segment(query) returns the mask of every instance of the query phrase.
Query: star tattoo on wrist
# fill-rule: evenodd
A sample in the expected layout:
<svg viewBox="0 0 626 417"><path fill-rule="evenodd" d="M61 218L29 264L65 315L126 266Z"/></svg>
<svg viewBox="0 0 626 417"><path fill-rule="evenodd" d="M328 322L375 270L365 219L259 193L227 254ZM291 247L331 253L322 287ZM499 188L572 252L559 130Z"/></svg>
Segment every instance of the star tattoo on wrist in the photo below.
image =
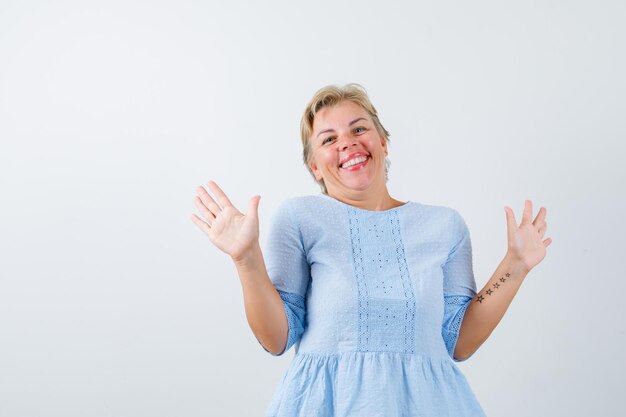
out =
<svg viewBox="0 0 626 417"><path fill-rule="evenodd" d="M506 273L505 275L499 278L500 283L496 282L492 283L492 288L488 288L485 292L488 296L490 296L506 282L508 277L510 277L510 273ZM478 294L476 297L475 301L481 303L485 300L485 296L482 294Z"/></svg>

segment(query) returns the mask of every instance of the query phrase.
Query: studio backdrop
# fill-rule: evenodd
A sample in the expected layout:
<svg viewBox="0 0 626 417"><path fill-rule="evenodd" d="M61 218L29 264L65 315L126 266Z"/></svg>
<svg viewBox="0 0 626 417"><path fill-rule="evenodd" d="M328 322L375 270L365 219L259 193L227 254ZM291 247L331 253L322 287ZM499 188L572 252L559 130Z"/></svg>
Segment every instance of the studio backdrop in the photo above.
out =
<svg viewBox="0 0 626 417"><path fill-rule="evenodd" d="M365 87L390 135L388 188L395 199L454 208L464 217L472 238L475 281L481 289L506 252L505 205L511 206L520 220L525 198L548 209L550 246L545 260L529 274L499 326L471 359L459 365L488 416L621 416L626 322L622 300L626 291L624 251L626 104L625 5L618 1L467 2L283 1L6 1L0 2L0 417L261 416L293 356L293 350L276 359L263 350L247 325L238 274L228 256L216 249L190 220L196 187L214 179L242 211L252 196L260 193L261 244L265 242L272 213L287 198L321 193L302 162L299 123L304 107L315 91L324 85L357 82Z"/></svg>

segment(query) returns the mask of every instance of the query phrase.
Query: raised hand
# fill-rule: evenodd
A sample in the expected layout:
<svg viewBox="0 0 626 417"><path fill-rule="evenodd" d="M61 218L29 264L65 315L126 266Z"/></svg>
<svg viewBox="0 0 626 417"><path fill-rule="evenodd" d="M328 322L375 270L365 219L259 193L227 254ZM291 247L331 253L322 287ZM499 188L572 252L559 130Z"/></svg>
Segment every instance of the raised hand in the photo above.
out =
<svg viewBox="0 0 626 417"><path fill-rule="evenodd" d="M216 196L217 203L201 185L197 188L198 195L194 198L194 202L204 220L192 213L191 219L209 238L214 245L227 254L235 261L243 259L253 246L258 245L259 233L258 207L261 196L257 195L251 198L248 208L245 214L236 209L222 190L214 181L208 181L208 188Z"/></svg>
<svg viewBox="0 0 626 417"><path fill-rule="evenodd" d="M551 238L542 239L547 228L546 216L547 212L546 208L541 207L535 219L531 223L533 209L531 200L526 200L521 222L518 228L513 210L509 207L505 207L507 226L508 252L509 255L519 260L526 266L529 271L543 260L546 254L546 249L552 242Z"/></svg>

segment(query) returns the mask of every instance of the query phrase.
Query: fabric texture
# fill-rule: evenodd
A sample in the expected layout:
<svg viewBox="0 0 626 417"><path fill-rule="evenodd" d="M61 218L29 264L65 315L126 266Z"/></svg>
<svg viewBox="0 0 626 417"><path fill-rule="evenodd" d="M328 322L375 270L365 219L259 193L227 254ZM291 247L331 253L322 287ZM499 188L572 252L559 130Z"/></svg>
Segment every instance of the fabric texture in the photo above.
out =
<svg viewBox="0 0 626 417"><path fill-rule="evenodd" d="M350 206L324 194L289 199L282 204L273 216L266 244L265 259L269 276L281 296L289 326L287 345L281 355L294 346L295 355L274 393L266 412L266 417L342 417L485 416L465 378L456 365L453 354L464 314L476 291L473 273L470 234L463 219L455 209L412 202L384 211L369 211Z"/></svg>

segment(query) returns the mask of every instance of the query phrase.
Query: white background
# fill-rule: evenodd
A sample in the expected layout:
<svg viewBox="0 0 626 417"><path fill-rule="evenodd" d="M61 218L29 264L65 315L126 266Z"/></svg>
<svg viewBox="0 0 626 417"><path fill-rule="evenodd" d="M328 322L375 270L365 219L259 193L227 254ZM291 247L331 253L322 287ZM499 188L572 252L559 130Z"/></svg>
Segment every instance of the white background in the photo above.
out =
<svg viewBox="0 0 626 417"><path fill-rule="evenodd" d="M470 360L459 365L489 416L622 416L626 316L622 307L626 273L624 254L626 102L626 8L621 1L442 1L391 3L369 1L263 2L172 1L46 2L1 0L0 13L0 417L199 416L261 416L294 351L276 359L261 349L246 322L240 284L230 259L212 245L190 220L196 187L213 178L243 211L252 195L259 194L262 243L274 208L288 197L320 193L301 161L299 122L305 103L322 85L358 82L365 86L391 136L389 190L396 199L453 207L463 215L472 235L476 283L482 288L507 250L504 205L511 205L519 220L525 198L548 208L548 236L554 238L544 262L531 272L496 331Z"/></svg>

